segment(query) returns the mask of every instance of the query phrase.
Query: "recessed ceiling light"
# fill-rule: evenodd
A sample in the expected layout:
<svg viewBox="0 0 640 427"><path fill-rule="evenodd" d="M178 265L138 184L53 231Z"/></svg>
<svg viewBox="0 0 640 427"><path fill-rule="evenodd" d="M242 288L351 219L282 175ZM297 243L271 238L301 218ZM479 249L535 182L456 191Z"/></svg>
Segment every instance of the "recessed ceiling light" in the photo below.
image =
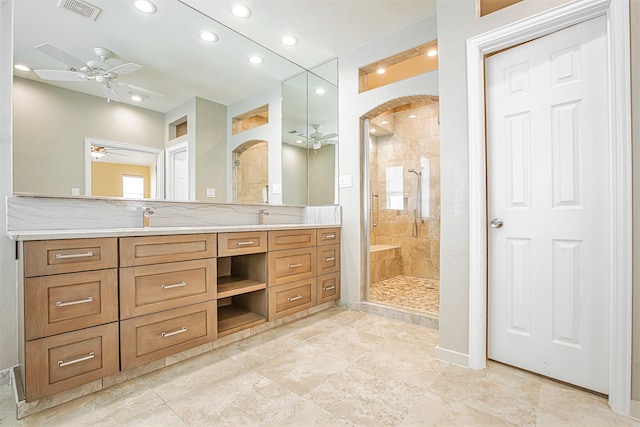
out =
<svg viewBox="0 0 640 427"><path fill-rule="evenodd" d="M436 56L438 52L437 51L436 49L432 49L427 52L427 56L432 57Z"/></svg>
<svg viewBox="0 0 640 427"><path fill-rule="evenodd" d="M140 11L144 13L151 14L156 13L157 9L157 8L154 3L153 3L149 0L132 0L132 3L135 8Z"/></svg>
<svg viewBox="0 0 640 427"><path fill-rule="evenodd" d="M302 143L303 141L299 139L295 141L297 142L295 143Z"/></svg>
<svg viewBox="0 0 640 427"><path fill-rule="evenodd" d="M249 57L247 60L253 64L261 64L265 61L264 60L262 57L256 55Z"/></svg>
<svg viewBox="0 0 640 427"><path fill-rule="evenodd" d="M415 114L412 114L408 116L409 119L413 119L417 117L416 116Z"/></svg>
<svg viewBox="0 0 640 427"><path fill-rule="evenodd" d="M135 102L141 102L148 98L147 96L143 95L133 92L128 92L130 99Z"/></svg>
<svg viewBox="0 0 640 427"><path fill-rule="evenodd" d="M286 35L281 38L281 43L286 46L294 46L298 44L298 40L295 36L291 35Z"/></svg>
<svg viewBox="0 0 640 427"><path fill-rule="evenodd" d="M380 122L382 123L380 124L385 125L389 123L387 120L384 120Z"/></svg>
<svg viewBox="0 0 640 427"><path fill-rule="evenodd" d="M380 68L376 70L376 73L379 74L383 74L387 71L383 68Z"/></svg>
<svg viewBox="0 0 640 427"><path fill-rule="evenodd" d="M250 8L246 5L242 4L234 4L236 5L232 5L230 9L230 13L234 16L238 18L245 19L251 16L252 12Z"/></svg>
<svg viewBox="0 0 640 427"><path fill-rule="evenodd" d="M318 95L322 95L326 93L326 89L323 87L317 87L314 91L314 93Z"/></svg>
<svg viewBox="0 0 640 427"><path fill-rule="evenodd" d="M28 67L24 65L20 64L17 64L13 67L16 68L18 70L28 72L32 70Z"/></svg>
<svg viewBox="0 0 640 427"><path fill-rule="evenodd" d="M217 35L211 31L201 31L199 34L200 39L206 42L215 42L219 39Z"/></svg>

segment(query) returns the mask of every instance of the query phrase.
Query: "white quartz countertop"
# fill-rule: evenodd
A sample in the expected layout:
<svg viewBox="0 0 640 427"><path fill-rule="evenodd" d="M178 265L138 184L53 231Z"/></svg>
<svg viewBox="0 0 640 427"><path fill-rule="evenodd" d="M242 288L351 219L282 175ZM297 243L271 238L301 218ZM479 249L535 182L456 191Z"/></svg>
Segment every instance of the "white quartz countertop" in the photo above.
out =
<svg viewBox="0 0 640 427"><path fill-rule="evenodd" d="M327 228L340 227L340 224L267 224L263 225L198 226L178 227L123 228L101 229L67 229L63 230L7 231L9 238L13 240L27 241L34 240L43 240L85 238L114 237L149 236L158 235L191 234L206 233L236 232L257 231L282 230L294 229Z"/></svg>

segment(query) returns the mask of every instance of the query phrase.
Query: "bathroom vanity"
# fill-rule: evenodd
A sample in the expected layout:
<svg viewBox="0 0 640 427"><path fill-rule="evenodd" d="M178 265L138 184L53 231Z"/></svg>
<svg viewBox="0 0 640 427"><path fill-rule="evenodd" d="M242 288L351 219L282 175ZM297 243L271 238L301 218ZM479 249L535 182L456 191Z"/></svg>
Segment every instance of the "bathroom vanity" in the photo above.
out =
<svg viewBox="0 0 640 427"><path fill-rule="evenodd" d="M294 225L195 227L178 229L174 232L168 228L90 232L66 236L64 232L40 233L19 237L17 244L19 271L19 319L20 325L19 368L25 402L30 403L98 380L98 389L108 382L99 380L123 374L135 368L144 373L144 367L178 354L183 358L200 353L185 351L196 348L213 349L221 337L247 337L241 332L264 329L332 305L340 296L340 227Z"/></svg>

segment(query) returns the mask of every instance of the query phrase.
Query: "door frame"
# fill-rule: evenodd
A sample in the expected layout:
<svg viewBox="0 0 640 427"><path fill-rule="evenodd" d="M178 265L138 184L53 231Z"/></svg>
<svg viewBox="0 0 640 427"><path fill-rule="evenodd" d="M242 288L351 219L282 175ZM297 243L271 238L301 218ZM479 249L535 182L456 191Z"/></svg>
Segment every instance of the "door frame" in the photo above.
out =
<svg viewBox="0 0 640 427"><path fill-rule="evenodd" d="M609 113L610 187L609 209L612 215L609 226L611 249L610 260L609 354L609 403L614 411L629 415L631 398L632 260L632 187L630 89L629 2L624 0L582 0L560 6L480 35L467 40L467 68L469 111L469 238L470 249L469 270L469 352L468 367L475 369L484 369L487 361L487 213L485 117L484 56L546 35L599 16L605 16L607 21Z"/></svg>
<svg viewBox="0 0 640 427"><path fill-rule="evenodd" d="M195 200L195 188L191 174L190 149L188 141L185 140L165 148L167 165L166 182L165 181L166 191L166 197L170 200L175 200L175 183L173 179L175 172L175 155L179 152L185 151L187 155L189 171L188 172L188 192L189 196L188 200Z"/></svg>

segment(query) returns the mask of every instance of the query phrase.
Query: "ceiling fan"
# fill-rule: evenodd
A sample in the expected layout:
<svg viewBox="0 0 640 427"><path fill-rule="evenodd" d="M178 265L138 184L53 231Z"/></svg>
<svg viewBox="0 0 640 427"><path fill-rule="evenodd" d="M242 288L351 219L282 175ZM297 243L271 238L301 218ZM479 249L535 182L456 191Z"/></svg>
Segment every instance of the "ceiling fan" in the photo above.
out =
<svg viewBox="0 0 640 427"><path fill-rule="evenodd" d="M117 153L112 151L107 150L107 148L102 146L92 145L91 144L91 149L90 154L93 159L98 160L108 154L118 155L122 156L126 156L126 154Z"/></svg>
<svg viewBox="0 0 640 427"><path fill-rule="evenodd" d="M320 127L320 124L309 124L315 130L311 133L308 136L294 131L295 134L304 138L313 143L313 149L316 150L322 147L322 143L335 144L337 141L331 139L339 135L336 133L332 133L324 134L319 131Z"/></svg>
<svg viewBox="0 0 640 427"><path fill-rule="evenodd" d="M39 77L45 80L77 82L83 82L92 80L99 84L108 102L113 101L119 102L119 97L111 85L114 84L128 88L135 92L141 92L152 95L165 96L161 94L119 80L119 76L139 70L143 66L133 63L127 63L113 67L105 61L113 57L113 52L105 48L99 47L93 48L94 52L99 59L98 60L92 59L85 63L64 51L47 43L36 46L37 50L68 66L66 70L33 70Z"/></svg>

